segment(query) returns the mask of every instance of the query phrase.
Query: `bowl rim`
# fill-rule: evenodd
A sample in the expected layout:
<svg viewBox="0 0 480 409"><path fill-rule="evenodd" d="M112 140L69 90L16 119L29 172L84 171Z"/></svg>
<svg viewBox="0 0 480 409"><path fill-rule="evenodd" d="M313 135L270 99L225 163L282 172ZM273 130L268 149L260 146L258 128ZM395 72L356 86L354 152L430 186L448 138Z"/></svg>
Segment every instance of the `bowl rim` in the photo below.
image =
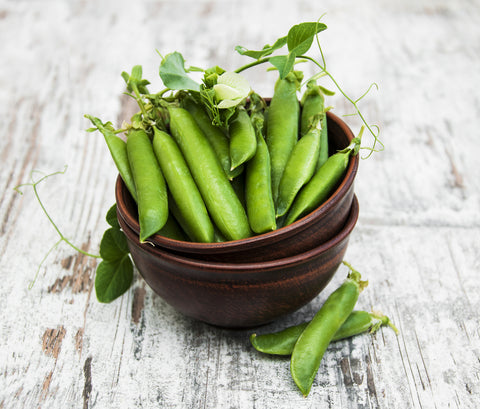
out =
<svg viewBox="0 0 480 409"><path fill-rule="evenodd" d="M272 244L289 237L308 228L311 221L315 219L320 215L329 211L343 197L338 193L348 190L347 186L352 186L358 169L359 161L359 154L351 157L344 178L327 200L314 210L308 214L288 225L268 232L251 236L247 238L222 242L207 243L197 242L183 241L170 238L156 234L152 235L148 240L151 244L168 249L186 252L200 253L207 252L207 254L216 253L223 253L236 250L243 251L255 247L258 243L268 239L270 244ZM126 196L130 195L120 175L118 174L115 189L115 193L118 213L125 222L128 227L137 233L141 230L138 221L131 212L127 212ZM353 133L347 124L339 117L328 110L327 115L328 119L336 124L347 137L350 142L354 137Z"/></svg>
<svg viewBox="0 0 480 409"><path fill-rule="evenodd" d="M241 275L243 277L250 274L257 274L260 272L268 272L269 270L294 266L299 263L303 263L335 247L348 238L355 226L359 215L359 204L356 195L354 195L348 217L344 225L339 233L329 240L310 250L290 256L279 259L245 263L225 262L195 259L172 253L164 249L147 242L143 243L139 242L137 234L127 226L127 236L135 237L137 247L160 258L167 259L169 262L179 264L186 268L190 267L198 269L194 273L200 277L202 272L210 275L219 275L224 279L233 276Z"/></svg>

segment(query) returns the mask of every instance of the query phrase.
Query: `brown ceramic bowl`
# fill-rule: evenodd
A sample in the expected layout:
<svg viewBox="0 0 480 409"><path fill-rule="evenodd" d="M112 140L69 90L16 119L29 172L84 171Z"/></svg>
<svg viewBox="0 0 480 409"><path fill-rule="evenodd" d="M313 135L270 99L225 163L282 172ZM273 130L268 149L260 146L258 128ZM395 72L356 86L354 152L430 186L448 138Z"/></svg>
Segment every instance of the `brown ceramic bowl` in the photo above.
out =
<svg viewBox="0 0 480 409"><path fill-rule="evenodd" d="M344 178L328 200L311 213L291 224L277 230L245 239L218 243L202 243L173 240L157 234L149 238L154 245L174 253L204 260L227 262L252 262L270 260L296 255L312 249L334 237L343 227L350 211L354 194L354 181L358 167L359 159L357 155L351 159ZM138 234L140 230L138 220L136 204L130 195L121 178L118 177L116 185L116 199L119 216L128 227ZM332 152L347 147L354 136L352 132L343 120L329 111L327 115L329 139L329 145Z"/></svg>
<svg viewBox="0 0 480 409"><path fill-rule="evenodd" d="M267 323L300 308L318 295L331 279L342 260L347 247L349 236L356 223L359 211L358 202L354 196L346 223L334 237L308 251L288 257L269 261L241 263L230 263L207 261L180 256L147 243L140 244L138 234L128 226L122 218L118 217L120 224L126 235L133 260L140 273L150 287L168 303L183 314L216 326L235 328L247 328Z"/></svg>

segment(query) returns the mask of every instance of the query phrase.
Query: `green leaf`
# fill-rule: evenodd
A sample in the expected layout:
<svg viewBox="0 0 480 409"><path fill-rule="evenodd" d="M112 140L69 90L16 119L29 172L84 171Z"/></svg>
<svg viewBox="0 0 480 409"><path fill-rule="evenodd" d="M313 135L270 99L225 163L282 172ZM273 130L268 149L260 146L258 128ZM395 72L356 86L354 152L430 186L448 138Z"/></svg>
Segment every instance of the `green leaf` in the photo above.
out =
<svg viewBox="0 0 480 409"><path fill-rule="evenodd" d="M268 45L268 44L264 46L262 50L254 51L256 50L249 50L242 46L236 46L235 49L239 54L248 56L255 59L259 59L267 56L271 54L278 49L282 48L287 42L287 36L277 39L273 46Z"/></svg>
<svg viewBox="0 0 480 409"><path fill-rule="evenodd" d="M120 229L113 227L105 231L100 244L100 255L104 261L116 261L122 258L125 254L129 252L128 246L126 238L124 234Z"/></svg>
<svg viewBox="0 0 480 409"><path fill-rule="evenodd" d="M291 72L294 66L296 55L293 53L288 54L290 55L270 57L269 62L277 68L279 72L280 78L283 79L287 76L289 72Z"/></svg>
<svg viewBox="0 0 480 409"><path fill-rule="evenodd" d="M159 74L165 86L170 89L175 90L183 90L200 91L200 85L189 77L188 76L185 69L185 62L183 56L177 51L166 56L162 61L159 70Z"/></svg>
<svg viewBox="0 0 480 409"><path fill-rule="evenodd" d="M109 303L125 293L130 287L133 280L133 264L128 254L125 254L121 259L114 261L108 261L104 260L97 266L95 281L95 290L98 301L104 303Z"/></svg>
<svg viewBox="0 0 480 409"><path fill-rule="evenodd" d="M316 34L326 29L326 25L322 23L312 22L306 22L294 26L289 30L287 38L287 44L289 52L293 53L297 56L301 55L307 52L310 48L312 44L314 38Z"/></svg>
<svg viewBox="0 0 480 409"><path fill-rule="evenodd" d="M148 94L148 90L146 86L151 83L146 79L142 79L142 66L137 65L132 68L132 72L130 75L125 71L121 73L122 78L124 79L127 85L127 90L134 93L135 89L141 94Z"/></svg>
<svg viewBox="0 0 480 409"><path fill-rule="evenodd" d="M116 202L107 212L106 216L106 220L109 225L113 227L120 228L117 217L117 209Z"/></svg>

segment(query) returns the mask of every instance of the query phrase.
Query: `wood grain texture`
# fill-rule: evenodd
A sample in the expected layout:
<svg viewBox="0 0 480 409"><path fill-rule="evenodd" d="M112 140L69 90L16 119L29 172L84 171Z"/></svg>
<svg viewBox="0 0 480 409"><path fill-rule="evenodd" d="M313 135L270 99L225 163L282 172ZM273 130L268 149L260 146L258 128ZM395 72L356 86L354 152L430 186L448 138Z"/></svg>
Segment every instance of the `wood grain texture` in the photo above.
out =
<svg viewBox="0 0 480 409"><path fill-rule="evenodd" d="M319 408L435 408L476 408L480 406L480 280L480 185L477 148L480 105L480 0L333 1L237 0L166 1L46 1L0 1L0 33L3 63L0 68L0 278L0 408ZM105 227L104 215L113 202L116 172L101 135L84 132L89 125L83 116L87 112L119 125L136 109L125 95L121 72L141 63L154 88L159 87L157 52L182 51L189 65L237 67L245 60L233 51L237 44L258 48L285 34L290 26L302 21L315 20L323 13L328 29L321 36L329 68L350 96L359 97L374 80L380 86L359 104L368 119L380 126L385 150L360 163L355 190L360 202L360 216L345 257L371 282L359 300L358 308L376 308L391 316L401 332L397 337L389 328L330 345L308 398L304 399L291 381L288 359L260 355L248 344L249 331L226 331L185 318L154 294L136 273L133 287L125 296L109 305L97 303L93 287L96 260L76 253L62 244L46 259L32 288L28 287L43 256L58 238L27 187L21 196L12 187L27 181L33 168L47 173L69 167L66 173L38 186L46 207L69 240L95 254ZM281 320L255 331L274 331L311 317L347 272L342 267L324 292L304 308ZM261 69L249 72L248 79L261 94L271 96L274 75ZM338 92L330 101L338 115L353 111ZM353 130L358 133L359 119L347 118Z"/></svg>

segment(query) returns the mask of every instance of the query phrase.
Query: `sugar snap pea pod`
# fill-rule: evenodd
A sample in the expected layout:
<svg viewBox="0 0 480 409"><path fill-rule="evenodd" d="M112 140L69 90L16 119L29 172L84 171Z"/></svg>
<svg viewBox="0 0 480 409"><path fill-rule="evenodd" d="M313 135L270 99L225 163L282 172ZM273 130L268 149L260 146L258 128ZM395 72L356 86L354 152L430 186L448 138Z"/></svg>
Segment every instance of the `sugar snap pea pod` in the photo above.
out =
<svg viewBox="0 0 480 409"><path fill-rule="evenodd" d="M350 267L350 271L347 278L340 287L333 292L327 299L321 308L299 336L291 354L290 365L291 374L294 381L304 396L308 395L324 354L333 337L341 327L353 310L358 299L359 294L368 283L361 280L361 274Z"/></svg>
<svg viewBox="0 0 480 409"><path fill-rule="evenodd" d="M256 151L257 143L255 131L248 113L244 108L238 107L235 114L229 122L228 131L229 129L230 142L229 149L231 161L231 166L232 170L243 164L252 158Z"/></svg>
<svg viewBox="0 0 480 409"><path fill-rule="evenodd" d="M245 196L245 171L240 174L240 175L236 176L232 181L231 179L231 184L244 209L246 209Z"/></svg>
<svg viewBox="0 0 480 409"><path fill-rule="evenodd" d="M360 147L360 137L353 139L350 145L346 148L330 156L323 166L320 167L309 181L300 191L295 198L290 209L287 214L285 221L285 225L291 224L296 220L312 211L325 201L337 186L344 174L348 165L351 155L356 155Z"/></svg>
<svg viewBox="0 0 480 409"><path fill-rule="evenodd" d="M291 152L298 138L298 129L300 110L297 94L299 83L303 77L301 73L293 71L288 74L285 79L278 79L275 85L273 94L268 111L266 140L271 159L272 189L274 200L276 200L281 177Z"/></svg>
<svg viewBox="0 0 480 409"><path fill-rule="evenodd" d="M243 167L239 166L232 170L229 146L229 139L225 132L219 127L214 125L204 108L189 95L182 100L182 104L185 109L191 113L199 127L200 127L211 144L228 178L232 179L239 175L243 171Z"/></svg>
<svg viewBox="0 0 480 409"><path fill-rule="evenodd" d="M165 225L156 233L162 236L172 239L182 241L186 241L187 237L179 224L171 212L170 211Z"/></svg>
<svg viewBox="0 0 480 409"><path fill-rule="evenodd" d="M127 153L135 184L137 195L137 201L140 229L140 242L145 242L148 237L157 232L163 227L167 220L168 216L168 204L166 183L155 155L149 138L145 131L141 130L132 130L128 133L127 140Z"/></svg>
<svg viewBox="0 0 480 409"><path fill-rule="evenodd" d="M275 230L276 226L275 210L272 193L271 182L271 175L270 158L268 149L262 133L263 123L263 117L259 112L252 114L252 120L256 134L257 145L255 155L248 162L246 166L245 185L245 199L248 217L251 228L255 233L262 233Z"/></svg>
<svg viewBox="0 0 480 409"><path fill-rule="evenodd" d="M255 349L261 352L276 355L291 355L296 342L299 337L308 324L308 322L289 327L281 331L269 334L258 335L254 334L250 335L250 340ZM397 333L398 331L389 318L381 313L357 310L352 312L332 338L332 342L345 339L368 331L372 333L376 331L382 326L388 325Z"/></svg>
<svg viewBox="0 0 480 409"><path fill-rule="evenodd" d="M228 240L235 240L249 237L251 233L246 213L227 177L212 147L190 113L181 107L169 106L168 110L170 117L170 130L182 153L203 198L209 214L220 231Z"/></svg>
<svg viewBox="0 0 480 409"><path fill-rule="evenodd" d="M277 217L285 215L295 198L300 189L310 180L314 173L318 162L318 158L320 147L321 123L321 116L317 115L310 129L295 145L287 162L279 185L276 206L276 213Z"/></svg>
<svg viewBox="0 0 480 409"><path fill-rule="evenodd" d="M120 138L99 119L90 115L85 115L99 131L103 134L108 148L121 177L130 193L136 202L137 199L135 185L127 154L127 149L125 141Z"/></svg>
<svg viewBox="0 0 480 409"><path fill-rule="evenodd" d="M307 88L302 98L301 105L301 135L306 134L315 115L321 114L322 128L320 139L320 148L317 166L317 170L327 160L329 155L327 121L324 97L321 86L317 85L316 81L312 80L307 83Z"/></svg>
<svg viewBox="0 0 480 409"><path fill-rule="evenodd" d="M177 205L179 210L193 235L192 240L198 242L212 242L214 237L214 229L203 200L186 162L178 146L174 140L169 134L154 127L153 148L163 174L166 180L169 190Z"/></svg>

